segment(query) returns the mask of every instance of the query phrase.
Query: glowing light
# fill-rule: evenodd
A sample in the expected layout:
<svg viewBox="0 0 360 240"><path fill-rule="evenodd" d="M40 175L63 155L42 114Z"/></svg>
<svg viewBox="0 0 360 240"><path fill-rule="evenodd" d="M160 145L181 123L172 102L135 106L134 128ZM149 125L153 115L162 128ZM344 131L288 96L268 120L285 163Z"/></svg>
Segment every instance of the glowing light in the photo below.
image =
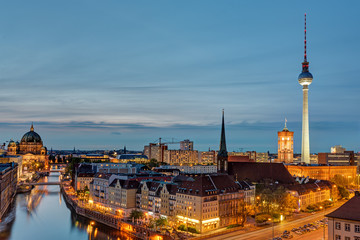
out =
<svg viewBox="0 0 360 240"><path fill-rule="evenodd" d="M202 221L203 224L211 222L219 221L221 219L217 218L213 218L215 219L210 219Z"/></svg>
<svg viewBox="0 0 360 240"><path fill-rule="evenodd" d="M178 215L177 216L177 217L183 220L192 222L197 223L199 223L199 220L189 218Z"/></svg>
<svg viewBox="0 0 360 240"><path fill-rule="evenodd" d="M280 217L280 221L283 221L284 220L284 216L282 214Z"/></svg>
<svg viewBox="0 0 360 240"><path fill-rule="evenodd" d="M93 200L89 200L89 202L88 200L89 204L93 204Z"/></svg>

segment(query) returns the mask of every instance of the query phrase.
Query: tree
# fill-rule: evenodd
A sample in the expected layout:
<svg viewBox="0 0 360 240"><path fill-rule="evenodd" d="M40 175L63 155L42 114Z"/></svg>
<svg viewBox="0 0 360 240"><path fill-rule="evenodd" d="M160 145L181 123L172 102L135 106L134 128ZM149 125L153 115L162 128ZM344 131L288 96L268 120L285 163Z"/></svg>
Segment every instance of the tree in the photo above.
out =
<svg viewBox="0 0 360 240"><path fill-rule="evenodd" d="M132 210L130 214L130 218L132 218L133 222L136 220L142 219L144 216L143 212L138 210Z"/></svg>
<svg viewBox="0 0 360 240"><path fill-rule="evenodd" d="M339 196L340 194L341 199L346 198L350 197L349 196L349 192L346 188L342 186L338 186Z"/></svg>
<svg viewBox="0 0 360 240"><path fill-rule="evenodd" d="M162 217L158 218L155 222L156 227L160 227L160 228L167 225L168 223L167 219L165 217Z"/></svg>

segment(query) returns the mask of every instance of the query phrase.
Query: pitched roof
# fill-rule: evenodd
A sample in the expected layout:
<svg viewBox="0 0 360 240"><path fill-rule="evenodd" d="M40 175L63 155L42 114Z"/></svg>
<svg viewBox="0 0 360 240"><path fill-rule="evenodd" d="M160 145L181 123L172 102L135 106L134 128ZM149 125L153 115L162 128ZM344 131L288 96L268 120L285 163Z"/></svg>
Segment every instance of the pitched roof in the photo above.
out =
<svg viewBox="0 0 360 240"><path fill-rule="evenodd" d="M359 192L356 192L354 197L349 200L344 204L336 210L326 215L326 217L336 218L343 219L347 220L360 221L360 197Z"/></svg>
<svg viewBox="0 0 360 240"><path fill-rule="evenodd" d="M294 183L295 181L284 165L283 163L265 163L243 162L229 162L229 175L234 175L237 179L242 180L248 180L251 182L260 182L265 179L271 179L280 183L285 184Z"/></svg>
<svg viewBox="0 0 360 240"><path fill-rule="evenodd" d="M180 193L197 196L206 196L217 195L221 193L228 192L236 192L241 189L239 185L227 174L206 174L197 176L194 181L187 181L182 183L178 188L178 193Z"/></svg>

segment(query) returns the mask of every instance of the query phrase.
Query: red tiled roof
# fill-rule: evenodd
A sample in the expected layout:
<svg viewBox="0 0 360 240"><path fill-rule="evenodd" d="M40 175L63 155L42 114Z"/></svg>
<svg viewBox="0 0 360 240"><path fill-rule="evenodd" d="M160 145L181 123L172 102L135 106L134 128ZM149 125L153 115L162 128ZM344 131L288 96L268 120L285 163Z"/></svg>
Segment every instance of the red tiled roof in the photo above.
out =
<svg viewBox="0 0 360 240"><path fill-rule="evenodd" d="M336 210L326 215L326 217L343 219L346 220L360 221L360 197L358 193L356 193L354 197L349 200L344 204Z"/></svg>
<svg viewBox="0 0 360 240"><path fill-rule="evenodd" d="M251 182L260 182L266 179L271 179L278 182L282 184L287 184L294 183L295 181L289 172L283 164L284 163L264 163L242 162L229 162L228 165L229 171L229 175L236 176L237 179L242 180L248 180Z"/></svg>

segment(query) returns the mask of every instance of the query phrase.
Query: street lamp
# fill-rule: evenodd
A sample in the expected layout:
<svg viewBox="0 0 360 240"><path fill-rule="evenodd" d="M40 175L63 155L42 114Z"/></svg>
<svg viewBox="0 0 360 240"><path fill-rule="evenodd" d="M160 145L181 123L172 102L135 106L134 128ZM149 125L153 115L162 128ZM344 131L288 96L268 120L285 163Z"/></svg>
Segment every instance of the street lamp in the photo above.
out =
<svg viewBox="0 0 360 240"><path fill-rule="evenodd" d="M272 239L274 239L274 219L270 218L267 219L270 221L272 221Z"/></svg>
<svg viewBox="0 0 360 240"><path fill-rule="evenodd" d="M323 238L321 239L325 240L325 220L323 222ZM322 210L324 208L324 218L322 219L325 219L325 209L323 206L320 206L320 210Z"/></svg>

